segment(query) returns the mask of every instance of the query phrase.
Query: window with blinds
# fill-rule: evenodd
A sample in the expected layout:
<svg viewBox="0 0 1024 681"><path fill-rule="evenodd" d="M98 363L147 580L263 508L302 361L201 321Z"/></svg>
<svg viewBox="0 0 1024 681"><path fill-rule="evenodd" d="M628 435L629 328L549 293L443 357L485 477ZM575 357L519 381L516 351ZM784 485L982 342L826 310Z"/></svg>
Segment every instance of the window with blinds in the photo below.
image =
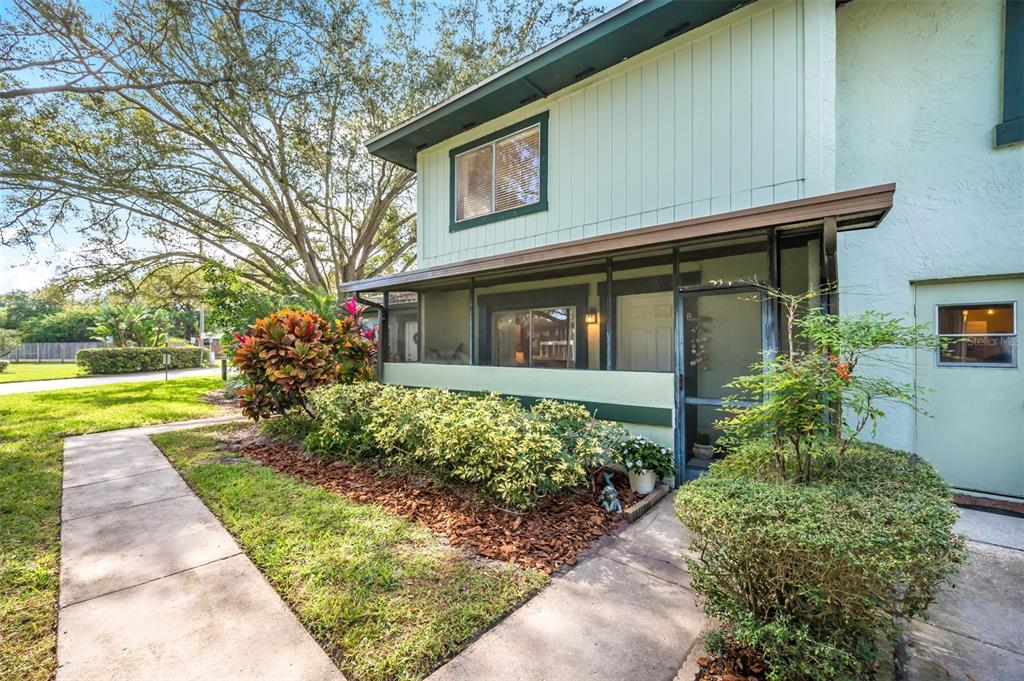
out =
<svg viewBox="0 0 1024 681"><path fill-rule="evenodd" d="M524 129L464 152L455 157L455 218L456 222L535 204L541 201L541 124L534 124Z"/></svg>

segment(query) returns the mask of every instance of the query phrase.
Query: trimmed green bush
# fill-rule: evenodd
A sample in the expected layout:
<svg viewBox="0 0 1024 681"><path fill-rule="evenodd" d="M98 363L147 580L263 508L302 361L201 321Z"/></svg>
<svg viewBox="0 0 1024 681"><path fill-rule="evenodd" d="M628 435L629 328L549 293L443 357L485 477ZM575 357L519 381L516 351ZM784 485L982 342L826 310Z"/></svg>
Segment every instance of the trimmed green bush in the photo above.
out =
<svg viewBox="0 0 1024 681"><path fill-rule="evenodd" d="M759 441L743 446L712 466L709 474L682 487L675 500L678 517L692 533L692 548L699 557L688 560L694 590L703 596L705 613L726 623L725 637L740 645L754 647L764 654L772 679L852 679L866 677L880 637L893 637L900 631L893 618L906 618L923 613L964 557L964 538L951 531L959 513L951 503L951 491L933 467L915 455L859 441L849 442L842 466L816 469L811 483L795 484L775 475L772 441ZM817 445L828 449L840 446L835 440ZM826 452L821 461L833 460Z"/></svg>
<svg viewBox="0 0 1024 681"><path fill-rule="evenodd" d="M117 374L160 370L164 368L163 357L166 352L170 357L170 369L202 367L206 361L204 349L193 346L185 347L134 347L112 348L91 348L78 351L76 358L77 364L90 374Z"/></svg>
<svg viewBox="0 0 1024 681"><path fill-rule="evenodd" d="M4 373L7 369L9 365L9 361L7 360L0 360L0 373Z"/></svg>
<svg viewBox="0 0 1024 681"><path fill-rule="evenodd" d="M492 394L468 395L441 389L416 389L370 383L346 385L337 384L315 389L309 395L309 403L318 423L316 431L306 438L307 447L321 454L356 459L379 458L385 465L428 469L443 478L476 484L488 495L504 506L521 509L531 506L546 494L587 484L589 472L616 458L615 449L625 438L625 430L617 424L595 421L582 405L543 400L528 411L515 399Z"/></svg>

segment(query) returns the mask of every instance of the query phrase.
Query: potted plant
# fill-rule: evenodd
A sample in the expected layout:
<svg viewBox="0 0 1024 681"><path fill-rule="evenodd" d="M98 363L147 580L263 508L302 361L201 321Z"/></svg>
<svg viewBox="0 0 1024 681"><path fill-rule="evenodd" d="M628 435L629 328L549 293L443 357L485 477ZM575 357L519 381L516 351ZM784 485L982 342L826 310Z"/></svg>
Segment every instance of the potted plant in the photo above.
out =
<svg viewBox="0 0 1024 681"><path fill-rule="evenodd" d="M653 490L659 479L670 476L674 473L673 454L670 450L641 436L632 436L624 441L620 447L619 454L619 463L626 468L629 477L631 489L638 494L645 495Z"/></svg>
<svg viewBox="0 0 1024 681"><path fill-rule="evenodd" d="M698 434L692 447L692 453L697 458L707 460L713 458L714 452L714 446L711 442L710 436L705 433Z"/></svg>

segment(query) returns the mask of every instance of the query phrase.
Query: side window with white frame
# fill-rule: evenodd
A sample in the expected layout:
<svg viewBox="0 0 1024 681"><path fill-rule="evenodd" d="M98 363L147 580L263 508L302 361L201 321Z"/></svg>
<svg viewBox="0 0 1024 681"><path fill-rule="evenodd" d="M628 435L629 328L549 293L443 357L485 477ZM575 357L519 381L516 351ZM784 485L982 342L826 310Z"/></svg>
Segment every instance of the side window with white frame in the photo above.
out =
<svg viewBox="0 0 1024 681"><path fill-rule="evenodd" d="M1017 355L1016 303L1010 302L937 305L936 310L936 326L938 334L946 341L946 346L938 352L938 365L946 366L1017 367Z"/></svg>
<svg viewBox="0 0 1024 681"><path fill-rule="evenodd" d="M546 184L547 114L544 113L451 151L451 230L455 231L476 225L547 209Z"/></svg>

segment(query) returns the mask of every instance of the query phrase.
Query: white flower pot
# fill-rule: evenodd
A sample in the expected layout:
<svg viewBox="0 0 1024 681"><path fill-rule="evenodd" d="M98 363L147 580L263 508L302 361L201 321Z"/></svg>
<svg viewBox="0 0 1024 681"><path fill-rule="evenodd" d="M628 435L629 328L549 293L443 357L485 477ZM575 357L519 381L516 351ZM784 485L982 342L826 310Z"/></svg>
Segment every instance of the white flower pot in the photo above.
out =
<svg viewBox="0 0 1024 681"><path fill-rule="evenodd" d="M645 470L640 472L632 471L628 472L631 489L638 494L645 495L652 492L657 482L657 478L656 473L652 470Z"/></svg>
<svg viewBox="0 0 1024 681"><path fill-rule="evenodd" d="M697 458L707 460L713 458L714 452L714 446L710 444L705 444L695 443L692 447L692 453Z"/></svg>

